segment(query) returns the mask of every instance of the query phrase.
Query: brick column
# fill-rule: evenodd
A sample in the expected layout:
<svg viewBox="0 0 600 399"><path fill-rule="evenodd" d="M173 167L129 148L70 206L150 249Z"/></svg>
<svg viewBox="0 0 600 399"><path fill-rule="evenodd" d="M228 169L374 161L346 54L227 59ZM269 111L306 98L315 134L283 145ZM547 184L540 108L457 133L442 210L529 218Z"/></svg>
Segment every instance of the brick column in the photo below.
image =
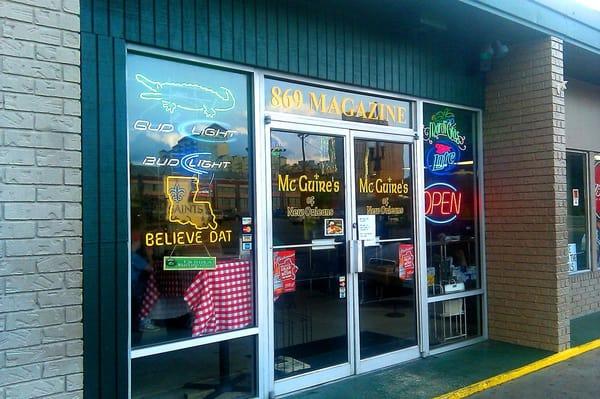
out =
<svg viewBox="0 0 600 399"><path fill-rule="evenodd" d="M82 361L81 185L79 0L55 0L13 1L2 0L0 4L0 398L58 397L63 398L82 397L83 376Z"/></svg>
<svg viewBox="0 0 600 399"><path fill-rule="evenodd" d="M496 62L487 77L483 135L485 192L489 335L493 339L555 351L567 349L570 339L569 320L566 211L566 179L564 93L557 89L563 78L562 40L548 37L540 40L512 46L507 57Z"/></svg>

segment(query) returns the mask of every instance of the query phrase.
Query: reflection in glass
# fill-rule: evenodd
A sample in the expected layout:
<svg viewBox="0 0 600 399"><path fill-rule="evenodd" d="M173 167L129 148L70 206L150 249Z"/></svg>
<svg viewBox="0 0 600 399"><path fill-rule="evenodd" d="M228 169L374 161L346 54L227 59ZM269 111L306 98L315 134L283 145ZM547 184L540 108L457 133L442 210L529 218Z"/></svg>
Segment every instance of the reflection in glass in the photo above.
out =
<svg viewBox="0 0 600 399"><path fill-rule="evenodd" d="M340 283L345 282L346 270L345 245L338 245L333 249L303 248L280 250L275 252L293 252L297 269L295 277L295 286L275 295L274 312L275 378L279 379L343 363L348 362L347 314L345 288Z"/></svg>
<svg viewBox="0 0 600 399"><path fill-rule="evenodd" d="M429 328L430 346L435 347L458 342L482 335L481 312L481 295L453 299L431 303L429 305Z"/></svg>
<svg viewBox="0 0 600 399"><path fill-rule="evenodd" d="M214 398L218 397L239 398L256 397L255 378L254 374L256 358L254 350L256 342L255 337L246 337L228 341L175 351L136 359L132 359L131 377L132 383L131 398Z"/></svg>
<svg viewBox="0 0 600 399"><path fill-rule="evenodd" d="M412 237L413 231L412 185L410 145L406 144L368 140L355 140L354 146L356 178L356 202L358 215L375 215L377 235L379 239L394 239Z"/></svg>
<svg viewBox="0 0 600 399"><path fill-rule="evenodd" d="M135 347L200 336L246 327L253 324L252 197L249 187L251 176L251 142L248 117L248 78L245 74L139 55L132 53L128 55L127 94L130 169L131 253L131 310L132 346ZM246 234L241 234L244 219L251 230ZM236 309L237 318L231 318L232 309Z"/></svg>
<svg viewBox="0 0 600 399"><path fill-rule="evenodd" d="M355 179L357 211L358 216L370 216L375 218L375 240L365 242L363 252L363 272L358 276L360 340L360 355L362 359L412 346L417 344L415 292L415 274L413 230L413 189L410 145L390 142L356 139L354 145L356 174Z"/></svg>
<svg viewBox="0 0 600 399"><path fill-rule="evenodd" d="M273 211L273 245L297 244L310 243L315 239L328 238L343 242L344 231L327 231L325 224L326 219L345 219L344 164L344 139L340 137L290 132L272 131L271 136L272 193Z"/></svg>
<svg viewBox="0 0 600 399"><path fill-rule="evenodd" d="M343 363L348 362L346 270L344 154L344 139L323 135L277 131L273 131L271 137L272 148L273 242L277 249L273 250L274 298L274 314L275 378L280 379Z"/></svg>
<svg viewBox="0 0 600 399"><path fill-rule="evenodd" d="M413 253L413 245L395 242L364 248L364 272L359 274L359 286L360 354L362 359L416 345L417 341L414 265L414 255L410 255L412 259L412 270L405 270L406 263L403 259L402 251L409 247Z"/></svg>
<svg viewBox="0 0 600 399"><path fill-rule="evenodd" d="M568 238L569 262L570 271L573 272L589 269L588 258L589 260L589 251L587 201L587 158L585 153L567 152L567 216Z"/></svg>

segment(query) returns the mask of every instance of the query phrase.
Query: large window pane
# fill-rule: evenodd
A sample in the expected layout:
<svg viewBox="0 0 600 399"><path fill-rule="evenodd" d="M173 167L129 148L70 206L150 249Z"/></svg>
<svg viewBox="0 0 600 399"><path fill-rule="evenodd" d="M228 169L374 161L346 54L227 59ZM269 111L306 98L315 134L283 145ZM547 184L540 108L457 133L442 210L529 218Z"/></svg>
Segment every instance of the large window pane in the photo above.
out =
<svg viewBox="0 0 600 399"><path fill-rule="evenodd" d="M278 131L271 131L272 202L273 206L273 243L277 248L273 251L274 299L274 328L273 337L275 348L274 369L277 380L348 362L346 270L346 249L344 157L344 138L318 134Z"/></svg>
<svg viewBox="0 0 600 399"><path fill-rule="evenodd" d="M251 326L254 322L253 275L253 209L251 187L251 163L250 106L248 100L251 90L246 74L129 53L127 69L127 94L130 172L131 224L131 319L133 347L207 335Z"/></svg>
<svg viewBox="0 0 600 399"><path fill-rule="evenodd" d="M356 206L357 218L372 218L375 228L375 237L364 243L363 256L363 272L358 274L358 285L360 332L360 358L364 359L412 346L417 344L417 324L415 306L415 285L413 225L413 194L411 145L377 140L356 139L354 142Z"/></svg>
<svg viewBox="0 0 600 399"><path fill-rule="evenodd" d="M588 216L587 209L587 158L585 153L567 152L567 214L568 236L569 263L570 271L573 272L590 269L588 262L589 256Z"/></svg>
<svg viewBox="0 0 600 399"><path fill-rule="evenodd" d="M346 267L345 246L338 245L331 249L309 248L286 249L274 251L276 268L283 267L287 264L292 265L296 273L294 277L283 279L282 284L274 289L275 298L274 307L275 379L284 378L348 362L347 315L346 295L339 283L346 277ZM279 276L286 275L282 269L274 271Z"/></svg>
<svg viewBox="0 0 600 399"><path fill-rule="evenodd" d="M454 343L464 340L477 337L482 334L482 322L481 318L482 312L481 295L452 299L429 304L429 328L430 346L433 348L440 346Z"/></svg>
<svg viewBox="0 0 600 399"><path fill-rule="evenodd" d="M477 191L476 162L477 146L476 139L477 125L475 112L424 103L425 205L426 211L427 267L428 295L434 296L481 288L479 254L477 201L478 197Z"/></svg>
<svg viewBox="0 0 600 399"><path fill-rule="evenodd" d="M179 350L132 360L132 398L167 398L171 399L202 398L244 398L256 396L256 379L254 374L256 358L255 354L256 338L252 336L198 347Z"/></svg>
<svg viewBox="0 0 600 399"><path fill-rule="evenodd" d="M309 244L318 239L329 239L337 241L344 241L345 196L344 167L344 138L317 134L311 134L277 131L272 131L271 136L271 147L273 230L273 244L277 246L291 244ZM324 224L330 222L340 224L338 232L328 232Z"/></svg>
<svg viewBox="0 0 600 399"><path fill-rule="evenodd" d="M594 176L595 174L594 197L595 198L594 205L595 212L596 230L596 252L597 256L596 261L596 267L600 268L600 155L595 155Z"/></svg>

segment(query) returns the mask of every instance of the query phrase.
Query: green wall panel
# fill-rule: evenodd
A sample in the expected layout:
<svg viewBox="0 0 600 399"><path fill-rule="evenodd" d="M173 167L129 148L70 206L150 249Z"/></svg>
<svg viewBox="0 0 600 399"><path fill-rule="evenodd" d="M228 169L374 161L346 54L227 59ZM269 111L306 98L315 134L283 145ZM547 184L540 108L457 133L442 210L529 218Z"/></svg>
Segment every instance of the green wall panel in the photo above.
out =
<svg viewBox="0 0 600 399"><path fill-rule="evenodd" d="M339 7L327 7L328 1L317 4L302 1L242 0L83 0L82 5L82 31L124 39L129 42L178 51L299 75L468 105L481 106L483 81L481 75L476 72L476 58L459 44L445 43L443 37L434 38L408 32L410 28L379 26L373 18L363 20Z"/></svg>
<svg viewBox="0 0 600 399"><path fill-rule="evenodd" d="M114 398L127 396L127 357L128 323L127 314L128 278L127 169L127 143L125 109L125 40L108 36L81 33L82 57L82 140L83 186L84 345L85 391L86 397Z"/></svg>

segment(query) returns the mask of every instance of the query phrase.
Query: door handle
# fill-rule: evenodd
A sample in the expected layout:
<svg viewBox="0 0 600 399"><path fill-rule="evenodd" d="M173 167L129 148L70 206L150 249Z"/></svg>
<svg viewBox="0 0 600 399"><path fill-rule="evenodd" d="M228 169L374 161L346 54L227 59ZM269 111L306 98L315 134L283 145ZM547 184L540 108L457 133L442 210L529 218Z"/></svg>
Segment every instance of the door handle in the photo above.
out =
<svg viewBox="0 0 600 399"><path fill-rule="evenodd" d="M363 241L361 240L349 240L350 252L350 268L352 273L363 273Z"/></svg>

